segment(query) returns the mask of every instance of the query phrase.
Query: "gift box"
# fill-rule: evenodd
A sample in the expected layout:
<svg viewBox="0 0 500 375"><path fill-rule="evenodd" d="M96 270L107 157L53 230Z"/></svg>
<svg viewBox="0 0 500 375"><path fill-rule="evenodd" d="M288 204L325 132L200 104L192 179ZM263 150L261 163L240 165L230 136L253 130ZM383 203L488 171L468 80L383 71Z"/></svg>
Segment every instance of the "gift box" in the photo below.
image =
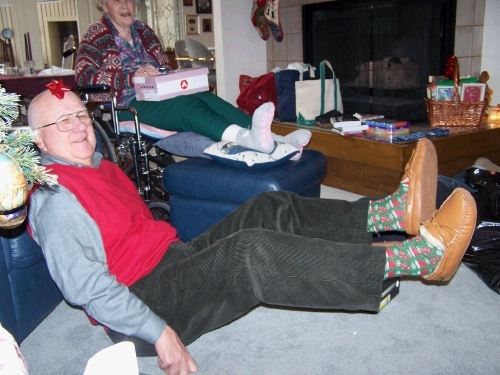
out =
<svg viewBox="0 0 500 375"><path fill-rule="evenodd" d="M179 71L153 77L134 77L133 79L136 95L136 99L140 101L159 101L175 97L181 95L186 95L209 90L208 77L208 68L196 68L194 69L186 69Z"/></svg>

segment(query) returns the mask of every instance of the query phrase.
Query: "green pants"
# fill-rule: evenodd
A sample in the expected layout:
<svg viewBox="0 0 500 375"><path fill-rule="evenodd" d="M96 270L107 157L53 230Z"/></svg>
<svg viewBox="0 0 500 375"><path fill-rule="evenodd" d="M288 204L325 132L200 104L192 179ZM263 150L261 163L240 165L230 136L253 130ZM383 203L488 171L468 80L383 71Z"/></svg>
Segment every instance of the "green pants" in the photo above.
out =
<svg viewBox="0 0 500 375"><path fill-rule="evenodd" d="M229 323L261 304L299 308L375 312L379 311L386 256L386 247L372 246L372 236L366 229L369 202L349 202L329 199L307 198L285 191L263 193L249 200L204 233L189 242L171 244L161 262L146 276L130 286L130 290L178 333L184 344L188 345L205 333Z"/></svg>
<svg viewBox="0 0 500 375"><path fill-rule="evenodd" d="M189 131L203 135L210 138L215 141L220 141L223 133L229 125L235 124L245 128L249 128L251 124L251 117L219 97L209 92L203 92L189 95L181 95L174 98L160 101L138 101L134 99L129 105L137 111L140 122L148 125L166 130L175 131ZM121 112L119 115L119 121L129 120L133 120L132 114L128 112Z"/></svg>

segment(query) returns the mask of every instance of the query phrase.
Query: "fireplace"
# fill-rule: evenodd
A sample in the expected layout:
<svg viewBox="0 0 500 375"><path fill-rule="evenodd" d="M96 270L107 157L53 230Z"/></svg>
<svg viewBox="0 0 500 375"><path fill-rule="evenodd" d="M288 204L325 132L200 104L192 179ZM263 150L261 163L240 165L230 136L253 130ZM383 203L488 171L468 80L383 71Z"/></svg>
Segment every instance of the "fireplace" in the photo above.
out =
<svg viewBox="0 0 500 375"><path fill-rule="evenodd" d="M316 66L323 60L330 61L337 77L339 78L345 113L371 113L382 114L387 118L407 120L417 122L426 119L424 100L429 75L439 75L443 73L447 58L453 54L456 5L456 0L340 0L302 6L303 22L304 60Z"/></svg>

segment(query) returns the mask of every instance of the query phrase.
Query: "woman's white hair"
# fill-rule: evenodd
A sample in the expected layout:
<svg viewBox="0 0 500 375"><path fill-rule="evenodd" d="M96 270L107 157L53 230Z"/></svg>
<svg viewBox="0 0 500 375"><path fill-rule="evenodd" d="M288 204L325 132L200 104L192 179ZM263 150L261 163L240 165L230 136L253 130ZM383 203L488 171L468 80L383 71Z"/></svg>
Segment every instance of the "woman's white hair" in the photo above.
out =
<svg viewBox="0 0 500 375"><path fill-rule="evenodd" d="M103 5L109 0L96 0L97 5L102 8L102 4ZM138 0L133 0L135 4L136 2L137 4Z"/></svg>

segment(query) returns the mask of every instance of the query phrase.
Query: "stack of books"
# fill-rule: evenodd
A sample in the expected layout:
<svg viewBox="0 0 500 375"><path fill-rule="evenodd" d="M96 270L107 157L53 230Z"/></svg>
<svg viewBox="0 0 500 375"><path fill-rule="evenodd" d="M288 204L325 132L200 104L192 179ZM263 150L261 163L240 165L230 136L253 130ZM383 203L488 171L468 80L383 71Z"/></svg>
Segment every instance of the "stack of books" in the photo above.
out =
<svg viewBox="0 0 500 375"><path fill-rule="evenodd" d="M360 120L363 124L370 120L379 119L384 118L384 115L374 114L366 113L368 114L362 114L356 113L352 116Z"/></svg>
<svg viewBox="0 0 500 375"><path fill-rule="evenodd" d="M374 139L382 141L391 142L393 138L404 135L408 135L410 132L410 125L409 121L388 119L382 118L384 119L378 119L368 120L365 122L369 128L364 134L369 138Z"/></svg>
<svg viewBox="0 0 500 375"><path fill-rule="evenodd" d="M362 121L354 117L348 116L350 117L333 117L330 119L332 126L333 124L332 132L342 135L363 136L363 131L368 129L370 127L367 125L362 123Z"/></svg>

